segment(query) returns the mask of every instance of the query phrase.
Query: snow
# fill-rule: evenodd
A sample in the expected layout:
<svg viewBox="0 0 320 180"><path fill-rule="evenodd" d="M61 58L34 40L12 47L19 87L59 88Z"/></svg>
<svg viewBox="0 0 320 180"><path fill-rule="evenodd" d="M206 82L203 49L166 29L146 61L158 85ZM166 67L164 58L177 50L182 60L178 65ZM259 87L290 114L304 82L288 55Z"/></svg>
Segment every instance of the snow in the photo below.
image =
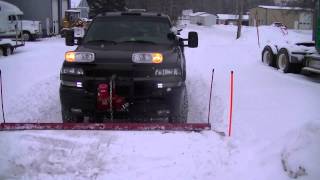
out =
<svg viewBox="0 0 320 180"><path fill-rule="evenodd" d="M190 13L189 16L193 17L198 16L204 14L206 14L206 12L197 12L193 13Z"/></svg>
<svg viewBox="0 0 320 180"><path fill-rule="evenodd" d="M83 131L42 131L0 132L0 179L147 179L185 179L262 180L288 180L296 176L302 180L313 180L320 179L319 169L320 165L320 116L319 112L320 100L320 77L310 77L294 74L284 74L261 63L261 50L258 46L255 27L244 27L242 39L236 40L236 26L216 25L208 28L189 24L182 33L185 38L188 31L197 31L199 35L199 49L186 49L187 67L187 83L189 95L189 122L204 122L207 118L209 93L212 68L215 68L211 122L214 130L199 133L191 132L159 132ZM27 43L25 47L17 49L16 54L9 57L0 57L0 67L3 73L6 117L9 122L61 122L58 91L59 85L59 70L63 61L64 52L75 48L66 47L60 37ZM286 42L311 41L311 31L301 31L289 30L286 37L276 27L260 26L261 41L262 45L272 40ZM230 70L235 71L235 83L233 130L231 138L215 132L227 132L229 105Z"/></svg>
<svg viewBox="0 0 320 180"><path fill-rule="evenodd" d="M300 10L311 11L311 9L298 7L291 7L277 6L265 6L262 5L258 6L258 7L266 9L282 10Z"/></svg>
<svg viewBox="0 0 320 180"><path fill-rule="evenodd" d="M217 14L219 20L235 20L239 19L239 15L229 14ZM249 15L243 15L243 20L249 20Z"/></svg>

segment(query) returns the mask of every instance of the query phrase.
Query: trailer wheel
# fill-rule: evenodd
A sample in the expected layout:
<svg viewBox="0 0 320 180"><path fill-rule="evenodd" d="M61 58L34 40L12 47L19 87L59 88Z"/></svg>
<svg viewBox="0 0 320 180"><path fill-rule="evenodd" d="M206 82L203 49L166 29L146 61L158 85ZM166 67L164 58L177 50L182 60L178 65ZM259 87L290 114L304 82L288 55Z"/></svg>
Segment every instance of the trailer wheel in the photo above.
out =
<svg viewBox="0 0 320 180"><path fill-rule="evenodd" d="M277 58L277 68L283 72L285 73L289 73L294 72L295 66L294 64L290 63L289 59L289 55L287 50L283 48L281 50L280 48Z"/></svg>
<svg viewBox="0 0 320 180"><path fill-rule="evenodd" d="M267 65L270 66L275 66L275 59L276 59L274 54L270 46L267 46L263 49L262 54L262 62Z"/></svg>
<svg viewBox="0 0 320 180"><path fill-rule="evenodd" d="M13 48L9 46L7 46L4 51L4 56L9 56L9 55L13 54Z"/></svg>
<svg viewBox="0 0 320 180"><path fill-rule="evenodd" d="M169 122L172 123L187 123L188 113L188 98L186 86L184 85L176 90L175 94L174 92L172 99L171 97L172 102L171 104L173 105L171 109L172 111L172 113L169 119Z"/></svg>

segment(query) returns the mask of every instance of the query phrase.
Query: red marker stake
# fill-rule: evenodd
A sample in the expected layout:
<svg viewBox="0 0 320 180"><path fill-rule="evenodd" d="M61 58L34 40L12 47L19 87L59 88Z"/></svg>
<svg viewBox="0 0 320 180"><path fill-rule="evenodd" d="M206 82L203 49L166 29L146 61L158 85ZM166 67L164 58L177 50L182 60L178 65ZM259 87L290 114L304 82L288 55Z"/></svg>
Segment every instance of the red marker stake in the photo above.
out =
<svg viewBox="0 0 320 180"><path fill-rule="evenodd" d="M230 90L230 105L229 120L229 127L228 134L230 138L231 135L232 125L232 121L233 105L233 97L234 81L234 73L235 72L231 71L231 75Z"/></svg>

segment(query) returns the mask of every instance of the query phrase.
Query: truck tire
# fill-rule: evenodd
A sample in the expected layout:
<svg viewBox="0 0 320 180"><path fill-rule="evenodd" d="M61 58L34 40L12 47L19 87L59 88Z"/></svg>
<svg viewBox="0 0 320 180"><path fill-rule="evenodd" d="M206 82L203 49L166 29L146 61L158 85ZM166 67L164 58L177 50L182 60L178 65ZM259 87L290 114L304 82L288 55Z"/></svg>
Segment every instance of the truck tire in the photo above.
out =
<svg viewBox="0 0 320 180"><path fill-rule="evenodd" d="M25 42L26 41L32 41L33 39L32 35L30 35L32 34L26 31L24 31L22 35L22 36Z"/></svg>
<svg viewBox="0 0 320 180"><path fill-rule="evenodd" d="M267 65L270 66L274 67L275 65L276 57L273 52L270 46L265 46L262 52L262 62Z"/></svg>
<svg viewBox="0 0 320 180"><path fill-rule="evenodd" d="M171 101L172 106L171 107L171 112L172 112L169 118L169 122L172 123L187 123L188 115L188 99L187 90L185 85L183 85L183 86L173 91L176 91L172 94Z"/></svg>
<svg viewBox="0 0 320 180"><path fill-rule="evenodd" d="M0 46L0 57L4 55L4 52L2 48Z"/></svg>
<svg viewBox="0 0 320 180"><path fill-rule="evenodd" d="M296 65L291 63L290 64L289 55L288 51L284 48L283 48L281 49L280 49L278 54L277 56L277 60L276 64L278 69L285 73L290 73L294 72L294 71L296 67Z"/></svg>
<svg viewBox="0 0 320 180"><path fill-rule="evenodd" d="M61 107L62 118L62 122L65 123L72 123L83 122L83 117L74 115L67 109L63 107Z"/></svg>
<svg viewBox="0 0 320 180"><path fill-rule="evenodd" d="M8 56L13 54L13 48L10 46L8 46L4 48L4 56Z"/></svg>

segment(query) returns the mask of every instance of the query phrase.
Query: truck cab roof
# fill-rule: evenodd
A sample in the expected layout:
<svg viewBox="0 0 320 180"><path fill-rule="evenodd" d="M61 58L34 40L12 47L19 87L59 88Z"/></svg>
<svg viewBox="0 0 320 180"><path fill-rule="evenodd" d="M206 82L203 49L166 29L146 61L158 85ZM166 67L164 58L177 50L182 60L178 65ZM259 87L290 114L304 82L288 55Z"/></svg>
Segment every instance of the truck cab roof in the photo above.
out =
<svg viewBox="0 0 320 180"><path fill-rule="evenodd" d="M136 11L138 12L132 11L128 12L108 12L102 13L96 16L98 17L102 17L119 16L135 16L152 17L158 17L169 18L169 16L161 13L149 12L142 12Z"/></svg>
<svg viewBox="0 0 320 180"><path fill-rule="evenodd" d="M23 15L23 12L16 6L7 2L2 1L0 0L0 14L4 13L14 15Z"/></svg>

